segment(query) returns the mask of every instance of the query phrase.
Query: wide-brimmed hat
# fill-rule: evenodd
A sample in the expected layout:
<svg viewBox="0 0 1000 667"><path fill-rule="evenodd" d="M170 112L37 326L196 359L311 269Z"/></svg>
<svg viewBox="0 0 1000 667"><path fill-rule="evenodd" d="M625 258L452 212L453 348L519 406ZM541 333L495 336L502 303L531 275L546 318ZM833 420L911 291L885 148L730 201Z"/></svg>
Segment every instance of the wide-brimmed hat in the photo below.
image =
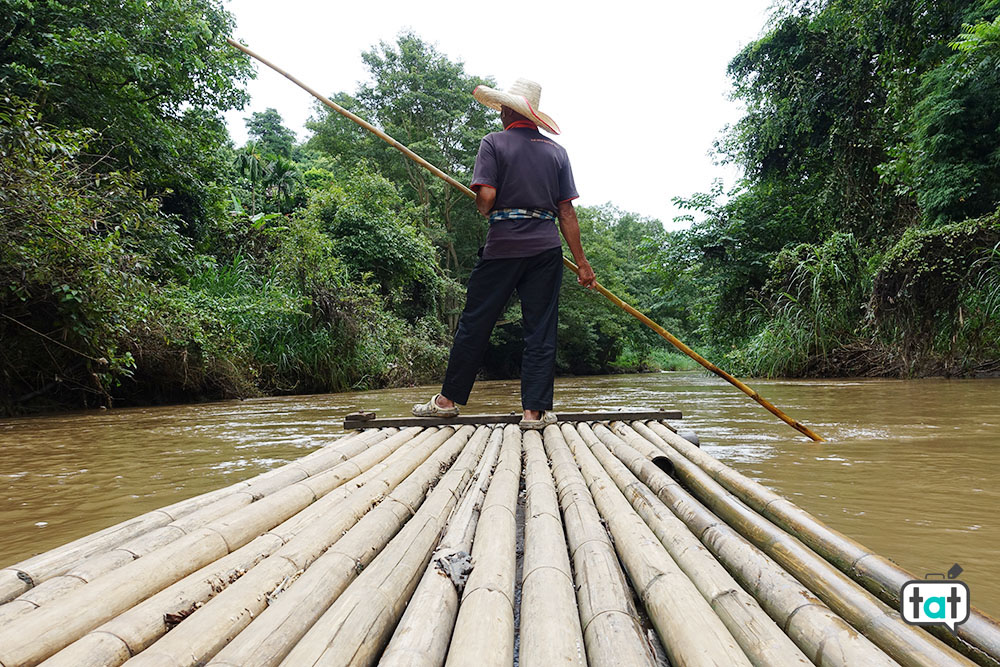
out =
<svg viewBox="0 0 1000 667"><path fill-rule="evenodd" d="M487 106L499 111L503 105L516 111L546 131L556 135L560 134L559 127L551 117L539 110L539 103L541 92L541 87L538 83L525 79L518 79L505 91L500 91L484 85L479 86L472 92L475 99Z"/></svg>

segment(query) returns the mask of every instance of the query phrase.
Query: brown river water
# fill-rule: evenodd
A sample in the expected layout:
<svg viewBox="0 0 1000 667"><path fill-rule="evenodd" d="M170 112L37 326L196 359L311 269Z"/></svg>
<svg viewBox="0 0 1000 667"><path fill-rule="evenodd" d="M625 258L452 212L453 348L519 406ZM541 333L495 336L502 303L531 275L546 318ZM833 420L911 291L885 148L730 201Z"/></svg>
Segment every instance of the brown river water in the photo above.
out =
<svg viewBox="0 0 1000 667"><path fill-rule="evenodd" d="M826 444L811 443L723 381L695 372L667 373L556 379L556 410L594 410L624 407L670 408L684 411L680 426L696 430L707 452L789 498L824 521L918 575L941 573L959 562L975 607L1000 617L1000 397L1000 380L886 380L758 381L750 383L774 403L830 440ZM250 477L308 453L339 436L344 414L361 408L378 411L379 416L404 416L412 403L426 400L435 389L412 388L67 414L0 421L0 568L133 516ZM519 407L517 382L479 382L466 414L507 412Z"/></svg>

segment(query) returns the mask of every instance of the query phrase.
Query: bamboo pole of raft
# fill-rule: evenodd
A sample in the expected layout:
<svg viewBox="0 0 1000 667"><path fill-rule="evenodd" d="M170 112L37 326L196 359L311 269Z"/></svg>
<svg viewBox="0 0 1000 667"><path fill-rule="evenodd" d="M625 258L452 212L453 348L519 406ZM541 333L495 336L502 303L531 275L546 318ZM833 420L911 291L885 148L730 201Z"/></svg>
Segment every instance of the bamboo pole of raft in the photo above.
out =
<svg viewBox="0 0 1000 667"><path fill-rule="evenodd" d="M488 432L487 427L464 426L437 452L397 487L390 496L361 520L307 569L293 586L284 591L247 629L239 634L210 661L210 665L235 665L239 666L276 665L292 650L350 584L363 567L365 572L372 561L415 514L429 488L462 451L456 466L463 467L470 457L481 452Z"/></svg>
<svg viewBox="0 0 1000 667"><path fill-rule="evenodd" d="M228 489L219 489L164 508L151 511L76 540L53 550L35 556L0 570L0 603L5 603L14 599L51 578L64 574L75 564L98 553L111 549L128 540L181 518L205 505L225 496Z"/></svg>
<svg viewBox="0 0 1000 667"><path fill-rule="evenodd" d="M814 441L821 442L825 440L807 427L787 415L750 387L700 355L655 322L599 284L595 284L595 289L617 306L634 317L653 330L679 350L713 373L727 381L790 426ZM381 130L337 104L295 77L233 39L226 38L230 45L262 63L312 95L324 105L379 137L410 159L423 167L442 180L456 188L468 197L475 199L476 195L472 190L448 175ZM563 264L578 275L580 269L571 261L564 257Z"/></svg>
<svg viewBox="0 0 1000 667"><path fill-rule="evenodd" d="M587 665L580 619L575 597L574 586L557 496L540 434L530 430L523 435L525 491L524 559L523 564L520 625L519 664L525 667L549 667L553 665Z"/></svg>
<svg viewBox="0 0 1000 667"><path fill-rule="evenodd" d="M489 442L469 487L449 521L445 532L379 662L379 667L439 667L444 664L459 606L459 600L467 571L451 574L452 568L459 568L463 563L471 567L471 551L474 534L478 524L479 509L484 498L499 455L503 432L501 428L494 428L490 434Z"/></svg>
<svg viewBox="0 0 1000 667"><path fill-rule="evenodd" d="M766 553L810 589L832 609L898 662L904 665L938 666L947 665L974 665L968 659L940 642L917 626L908 625L902 619L898 611L887 606L795 538L746 506L703 471L660 438L653 443L660 446L673 465L677 476L698 500Z"/></svg>
<svg viewBox="0 0 1000 667"><path fill-rule="evenodd" d="M580 432L607 473L684 572L724 623L752 663L759 667L771 666L812 665L808 658L740 585L659 498L636 477L620 459L624 456L633 460L644 458L639 452L629 447L604 426L597 423L591 431L581 425Z"/></svg>
<svg viewBox="0 0 1000 667"><path fill-rule="evenodd" d="M608 526L617 552L667 652L671 664L681 666L709 665L750 666L750 662L730 632L685 574L681 570L610 479L582 437L587 429L585 424L578 425L579 433L572 425L563 424L562 431L574 454L598 508Z"/></svg>
<svg viewBox="0 0 1000 667"><path fill-rule="evenodd" d="M655 663L642 629L638 623L630 592L618 559L586 483L558 426L549 426L544 431L544 447L551 462L573 564L580 620L582 625L588 663L593 667L616 667L620 665L653 667Z"/></svg>
<svg viewBox="0 0 1000 667"><path fill-rule="evenodd" d="M482 425L470 444L425 500L415 514L297 644L282 664L290 666L329 665L336 667L366 667L374 664L389 638L415 588L448 519L482 455L491 429Z"/></svg>
<svg viewBox="0 0 1000 667"><path fill-rule="evenodd" d="M253 568L284 545L297 551L271 563L286 561L299 565L323 546L323 534L336 538L364 513L387 487L385 471L394 466L409 467L412 463L411 452L435 433L436 429L412 427L372 446L366 454L372 460L385 456L382 460L353 478L350 466L364 467L368 462L356 459L342 467L346 482L301 512L227 556L206 566L175 583L89 633L45 662L47 666L94 667L121 664L148 647L170 629L166 619L182 619L225 590L227 586L246 578ZM336 480L326 479L331 486Z"/></svg>
<svg viewBox="0 0 1000 667"><path fill-rule="evenodd" d="M789 500L717 460L663 426L654 422L650 424L663 440L704 471L725 488L757 512L800 540L890 606L898 607L900 594L903 584L918 577L838 531L831 528ZM972 609L968 620L957 627L956 635L943 628L931 627L927 629L947 643L981 664L1000 666L1000 662L989 656L1000 656L1000 623L980 610Z"/></svg>
<svg viewBox="0 0 1000 667"><path fill-rule="evenodd" d="M823 667L853 667L857 665L884 667L898 664L836 614L796 579L736 531L713 514L649 459L663 454L659 449L629 427L618 423L614 431L643 457L633 457L624 450L620 459L686 525L780 626L812 662ZM638 428L646 428L640 424L634 424Z"/></svg>
<svg viewBox="0 0 1000 667"><path fill-rule="evenodd" d="M145 648L168 630L167 618L183 618L299 533L321 520L324 508L336 507L354 489L371 477L409 445L414 434L422 432L420 428L409 429L371 446L364 453L302 484L308 484L321 499L296 515L225 557L213 562L133 607L69 646L45 663L79 666L120 664ZM322 495L326 489L340 486L334 491ZM372 466L372 462L385 458L382 462Z"/></svg>
<svg viewBox="0 0 1000 667"><path fill-rule="evenodd" d="M238 492L247 486L248 481L241 481L226 487L190 498L127 520L0 570L0 604L13 599L50 578L63 574L83 560L96 554L112 549L129 540L156 528L166 525L230 494ZM337 443L337 447L347 441L372 438L371 433L364 432L347 436ZM259 477L276 475L281 468L265 473Z"/></svg>
<svg viewBox="0 0 1000 667"><path fill-rule="evenodd" d="M322 603L325 589L334 587L334 578L321 579L319 588L315 587L317 576L331 559L346 564L348 581L377 554L378 550L408 517L413 504L419 504L428 486L466 443L474 428L470 426L457 430L447 426L427 436L417 435L421 442L339 505L332 508L325 520L317 521L179 624L159 640L126 664L136 667L147 665L201 665L214 656L253 621L259 624L250 638L268 640L262 651L282 650L280 633L268 632L274 620L282 618L290 603L299 604L292 614L299 619L306 611L319 607L316 616L326 608ZM348 556L344 555L345 543L358 546Z"/></svg>
<svg viewBox="0 0 1000 667"><path fill-rule="evenodd" d="M500 457L487 493L476 530L472 553L474 568L465 587L445 664L451 667L474 665L482 667L510 667L514 658L514 599L516 568L515 540L516 536L516 510L521 468L521 431L515 424L504 427Z"/></svg>
<svg viewBox="0 0 1000 667"><path fill-rule="evenodd" d="M156 528L126 542L109 551L94 555L79 562L63 575L56 576L31 589L14 600L0 607L0 625L53 601L65 594L119 567L144 556L182 536L188 534L212 521L238 511L253 502L291 484L319 474L362 453L377 440L372 437L348 439L337 445L321 449L308 456L242 483L242 487L166 525Z"/></svg>
<svg viewBox="0 0 1000 667"><path fill-rule="evenodd" d="M252 504L243 510L217 520L149 554L98 578L54 602L16 619L0 630L0 665L31 665L63 648L97 626L107 621L189 574L225 556L277 525L299 513L323 494L359 473L357 462L348 461L324 473L290 485ZM383 451L374 456L367 451L357 457L368 465L387 454Z"/></svg>

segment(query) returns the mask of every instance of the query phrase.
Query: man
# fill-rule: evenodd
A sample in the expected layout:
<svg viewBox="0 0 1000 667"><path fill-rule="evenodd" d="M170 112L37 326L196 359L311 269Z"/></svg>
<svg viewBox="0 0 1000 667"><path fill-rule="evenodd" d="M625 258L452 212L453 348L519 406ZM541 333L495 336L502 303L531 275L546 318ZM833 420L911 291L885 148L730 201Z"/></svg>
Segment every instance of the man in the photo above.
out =
<svg viewBox="0 0 1000 667"><path fill-rule="evenodd" d="M522 362L521 390L523 414L521 428L538 430L558 421L552 411L559 293L563 268L561 245L556 220L579 268L578 283L592 289L597 281L581 246L579 227L572 201L578 196L566 150L540 133L538 127L557 135L560 129L550 117L539 110L540 85L520 78L505 92L480 85L472 94L479 102L500 111L504 131L488 134L481 142L474 169L472 187L476 192L476 207L490 222L487 239L469 279L466 305L460 319L441 392L425 404L413 406L413 415L453 417L468 399L494 327L513 290L517 290L521 302L525 347Z"/></svg>

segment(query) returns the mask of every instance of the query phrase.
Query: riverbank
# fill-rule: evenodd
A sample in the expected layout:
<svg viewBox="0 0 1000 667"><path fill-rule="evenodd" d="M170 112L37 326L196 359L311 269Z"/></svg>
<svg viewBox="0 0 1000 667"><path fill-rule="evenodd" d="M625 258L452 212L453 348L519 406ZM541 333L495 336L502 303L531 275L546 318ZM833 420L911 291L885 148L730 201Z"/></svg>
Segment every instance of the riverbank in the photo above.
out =
<svg viewBox="0 0 1000 667"><path fill-rule="evenodd" d="M104 401L85 408L41 399L29 404L7 403L0 412L0 418L10 418L70 414L88 414L109 409L132 409L158 407L201 405L230 401L262 400L328 394L355 395L359 388L349 388L332 392L305 391L301 392L271 392L246 383L241 384L243 392L235 392L232 386L214 384L216 392L190 393L191 387L168 387L164 390L155 389L155 378L141 379L148 374L142 373L120 384L123 394L105 396ZM879 358L865 348L857 346L835 350L827 357L811 361L799 378L775 378L741 377L752 385L764 382L802 379L841 382L862 379L905 380L936 379L951 379L988 380L1000 378L1000 361L990 361L975 365L950 363L946 360L920 364L918 373L898 361L894 363ZM602 373L579 375L557 374L557 379L563 382L602 376L691 372L709 377L709 373L689 357L665 348L655 348L642 357L628 349ZM429 373L419 378L423 383L414 383L411 377L404 381L373 386L360 391L406 391L420 384L433 385L436 377L443 375L444 366L440 365L433 376ZM516 381L517 377L494 377L484 379L493 382Z"/></svg>
<svg viewBox="0 0 1000 667"><path fill-rule="evenodd" d="M829 354L807 359L798 377L822 379L869 378L917 379L944 378L966 378L971 379L1000 377L1000 360L994 359L971 361L950 356L934 355L910 359L896 352L863 342L858 342L831 350Z"/></svg>

